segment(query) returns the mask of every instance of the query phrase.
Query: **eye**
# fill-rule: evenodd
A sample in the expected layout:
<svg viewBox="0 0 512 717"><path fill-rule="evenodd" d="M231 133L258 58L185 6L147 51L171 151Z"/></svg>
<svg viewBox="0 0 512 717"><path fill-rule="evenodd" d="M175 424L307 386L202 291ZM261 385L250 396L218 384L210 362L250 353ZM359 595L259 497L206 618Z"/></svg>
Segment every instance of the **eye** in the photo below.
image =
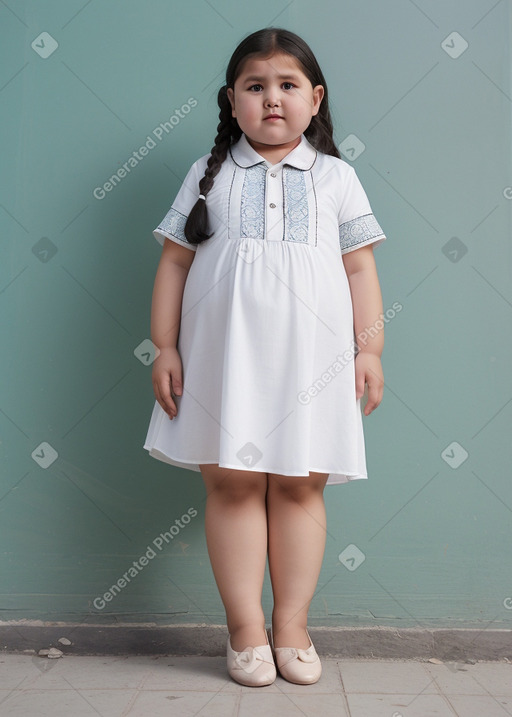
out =
<svg viewBox="0 0 512 717"><path fill-rule="evenodd" d="M284 89L291 89L296 86L292 83L287 81L288 82L284 82L283 85Z"/></svg>
<svg viewBox="0 0 512 717"><path fill-rule="evenodd" d="M258 91L254 89L256 88L261 88L263 87L259 84L256 84L251 86L247 89L250 91Z"/></svg>

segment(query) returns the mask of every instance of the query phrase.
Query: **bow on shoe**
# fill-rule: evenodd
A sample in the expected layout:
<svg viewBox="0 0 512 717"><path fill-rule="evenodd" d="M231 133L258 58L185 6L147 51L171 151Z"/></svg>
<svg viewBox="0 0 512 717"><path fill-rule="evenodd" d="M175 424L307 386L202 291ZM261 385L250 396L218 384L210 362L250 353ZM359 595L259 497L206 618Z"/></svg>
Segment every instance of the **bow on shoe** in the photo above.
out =
<svg viewBox="0 0 512 717"><path fill-rule="evenodd" d="M234 663L246 672L251 673L258 668L261 663L269 661L258 651L258 648L253 647L249 647L248 650L239 653L234 660Z"/></svg>
<svg viewBox="0 0 512 717"><path fill-rule="evenodd" d="M281 666L297 658L303 662L310 663L317 661L318 657L314 646L307 649L295 648L279 648L279 661Z"/></svg>

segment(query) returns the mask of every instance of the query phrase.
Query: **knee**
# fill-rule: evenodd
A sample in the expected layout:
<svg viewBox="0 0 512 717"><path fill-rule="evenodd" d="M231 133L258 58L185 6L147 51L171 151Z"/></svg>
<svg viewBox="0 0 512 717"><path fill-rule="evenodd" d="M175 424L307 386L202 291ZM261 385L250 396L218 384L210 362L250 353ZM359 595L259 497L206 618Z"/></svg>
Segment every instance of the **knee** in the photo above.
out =
<svg viewBox="0 0 512 717"><path fill-rule="evenodd" d="M323 495L324 488L328 475L311 473L309 476L288 476L268 473L268 488L269 494L276 495L282 500L291 500L299 502L303 502Z"/></svg>
<svg viewBox="0 0 512 717"><path fill-rule="evenodd" d="M237 503L257 499L259 498L264 499L267 491L267 477L266 473L230 469L230 470L223 469L214 475L204 475L205 481L208 491L208 496L213 495L225 502Z"/></svg>
<svg viewBox="0 0 512 717"><path fill-rule="evenodd" d="M242 482L236 480L230 483L221 485L218 490L218 494L225 503L240 503L254 501L264 501L266 490L262 491L261 484L252 481Z"/></svg>

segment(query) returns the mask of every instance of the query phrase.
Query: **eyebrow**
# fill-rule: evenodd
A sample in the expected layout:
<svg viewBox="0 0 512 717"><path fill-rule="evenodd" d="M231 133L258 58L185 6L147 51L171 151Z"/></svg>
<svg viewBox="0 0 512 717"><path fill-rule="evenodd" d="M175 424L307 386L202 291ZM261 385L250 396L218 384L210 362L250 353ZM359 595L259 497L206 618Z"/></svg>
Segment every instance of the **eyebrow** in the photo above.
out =
<svg viewBox="0 0 512 717"><path fill-rule="evenodd" d="M298 76L291 73L284 75L277 75L278 79L285 80L293 80L297 81L299 78ZM244 82L260 82L265 80L265 77L255 76L251 76L246 78L245 78Z"/></svg>

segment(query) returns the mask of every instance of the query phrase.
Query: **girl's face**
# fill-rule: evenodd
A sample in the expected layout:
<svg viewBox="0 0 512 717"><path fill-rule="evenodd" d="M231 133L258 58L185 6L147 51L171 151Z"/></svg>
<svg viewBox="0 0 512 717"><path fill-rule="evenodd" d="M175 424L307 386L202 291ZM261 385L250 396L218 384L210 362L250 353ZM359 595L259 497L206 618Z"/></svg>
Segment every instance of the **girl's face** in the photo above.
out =
<svg viewBox="0 0 512 717"><path fill-rule="evenodd" d="M324 94L323 85L313 87L294 57L287 54L278 53L267 59L250 58L246 61L233 89L228 88L227 93L232 109L232 116L236 118L240 128L256 151L265 157L265 153L272 157L272 161L276 161L276 150L284 156L300 143L300 135L307 129L313 116L317 114Z"/></svg>

